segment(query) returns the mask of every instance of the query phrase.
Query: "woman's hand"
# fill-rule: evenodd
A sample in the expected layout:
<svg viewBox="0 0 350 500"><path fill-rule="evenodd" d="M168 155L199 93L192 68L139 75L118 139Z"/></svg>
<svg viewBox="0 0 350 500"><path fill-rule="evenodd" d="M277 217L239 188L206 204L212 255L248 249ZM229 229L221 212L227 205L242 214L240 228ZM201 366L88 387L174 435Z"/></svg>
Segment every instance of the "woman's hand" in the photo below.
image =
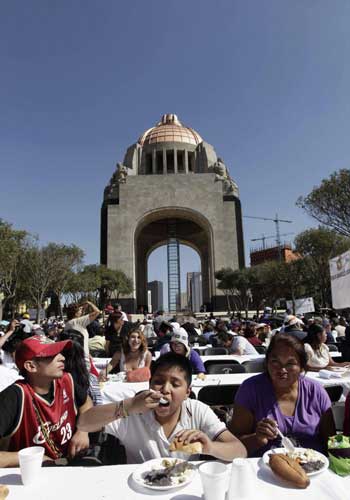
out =
<svg viewBox="0 0 350 500"><path fill-rule="evenodd" d="M144 413L149 410L153 409L159 406L159 402L162 396L162 394L158 391L148 390L140 393L135 396L124 401L124 407L129 414L137 414Z"/></svg>
<svg viewBox="0 0 350 500"><path fill-rule="evenodd" d="M176 434L175 437L177 440L183 442L184 444L188 444L194 442L201 442L203 449L203 453L206 454L211 455L211 448L212 442L206 434L201 431L194 429L188 430L183 430Z"/></svg>
<svg viewBox="0 0 350 500"><path fill-rule="evenodd" d="M257 423L256 428L255 434L258 441L262 445L266 445L270 440L274 440L278 436L277 429L277 423L273 420L268 418L264 418Z"/></svg>

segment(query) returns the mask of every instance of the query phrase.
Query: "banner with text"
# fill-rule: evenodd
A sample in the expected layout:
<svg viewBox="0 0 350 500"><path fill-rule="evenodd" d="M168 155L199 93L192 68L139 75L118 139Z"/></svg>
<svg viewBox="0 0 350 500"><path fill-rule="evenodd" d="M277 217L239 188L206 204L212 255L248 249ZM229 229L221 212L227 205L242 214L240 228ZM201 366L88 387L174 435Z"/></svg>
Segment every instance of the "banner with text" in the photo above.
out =
<svg viewBox="0 0 350 500"><path fill-rule="evenodd" d="M350 307L350 251L348 251L334 258L329 261L331 281L331 285L333 308L338 309L342 309Z"/></svg>

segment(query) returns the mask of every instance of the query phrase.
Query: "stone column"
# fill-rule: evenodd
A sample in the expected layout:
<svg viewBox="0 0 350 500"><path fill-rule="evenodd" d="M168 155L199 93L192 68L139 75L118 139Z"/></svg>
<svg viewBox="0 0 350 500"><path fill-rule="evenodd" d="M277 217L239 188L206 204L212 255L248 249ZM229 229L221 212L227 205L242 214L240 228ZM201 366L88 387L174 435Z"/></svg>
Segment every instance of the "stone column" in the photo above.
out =
<svg viewBox="0 0 350 500"><path fill-rule="evenodd" d="M166 149L163 149L163 174L167 174L167 164Z"/></svg>
<svg viewBox="0 0 350 500"><path fill-rule="evenodd" d="M152 151L152 174L156 174L157 173L156 156L156 150L155 147Z"/></svg>
<svg viewBox="0 0 350 500"><path fill-rule="evenodd" d="M184 159L185 173L187 174L189 173L188 162L188 151L186 150L184 150Z"/></svg>
<svg viewBox="0 0 350 500"><path fill-rule="evenodd" d="M178 172L177 154L177 150L175 147L173 151L174 157L174 174L177 174Z"/></svg>

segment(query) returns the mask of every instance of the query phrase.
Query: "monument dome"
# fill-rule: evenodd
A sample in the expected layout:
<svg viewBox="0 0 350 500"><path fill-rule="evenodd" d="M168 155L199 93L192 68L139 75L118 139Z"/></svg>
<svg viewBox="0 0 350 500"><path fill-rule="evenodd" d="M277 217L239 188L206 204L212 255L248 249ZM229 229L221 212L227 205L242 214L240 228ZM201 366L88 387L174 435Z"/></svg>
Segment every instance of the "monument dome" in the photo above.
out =
<svg viewBox="0 0 350 500"><path fill-rule="evenodd" d="M201 137L196 131L189 127L187 127L181 123L176 114L164 114L156 126L145 131L139 138L138 143L142 146L153 144L168 142L176 142L190 144L197 146L199 144L204 140Z"/></svg>

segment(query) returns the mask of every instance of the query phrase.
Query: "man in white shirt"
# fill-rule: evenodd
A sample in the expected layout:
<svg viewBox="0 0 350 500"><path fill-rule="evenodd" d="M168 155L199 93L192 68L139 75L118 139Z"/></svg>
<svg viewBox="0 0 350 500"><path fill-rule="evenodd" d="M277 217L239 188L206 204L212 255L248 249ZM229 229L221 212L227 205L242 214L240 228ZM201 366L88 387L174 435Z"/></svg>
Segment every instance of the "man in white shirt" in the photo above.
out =
<svg viewBox="0 0 350 500"><path fill-rule="evenodd" d="M229 354L244 355L258 355L258 353L252 344L244 337L240 335L232 334L223 332L219 334L220 345L229 350Z"/></svg>
<svg viewBox="0 0 350 500"><path fill-rule="evenodd" d="M192 370L190 362L186 357L173 353L168 353L158 358L152 367L152 375L150 383L150 389L124 401L92 408L79 420L78 428L85 431L96 431L106 424L105 431L119 439L126 449L128 463L141 463L152 458L171 457L176 457L176 453L169 452L169 447L174 438L186 444L194 442L200 442L204 453L229 462L235 457L246 457L247 453L245 448L237 438L229 432L224 423L220 421L211 409L200 401L189 399Z"/></svg>

